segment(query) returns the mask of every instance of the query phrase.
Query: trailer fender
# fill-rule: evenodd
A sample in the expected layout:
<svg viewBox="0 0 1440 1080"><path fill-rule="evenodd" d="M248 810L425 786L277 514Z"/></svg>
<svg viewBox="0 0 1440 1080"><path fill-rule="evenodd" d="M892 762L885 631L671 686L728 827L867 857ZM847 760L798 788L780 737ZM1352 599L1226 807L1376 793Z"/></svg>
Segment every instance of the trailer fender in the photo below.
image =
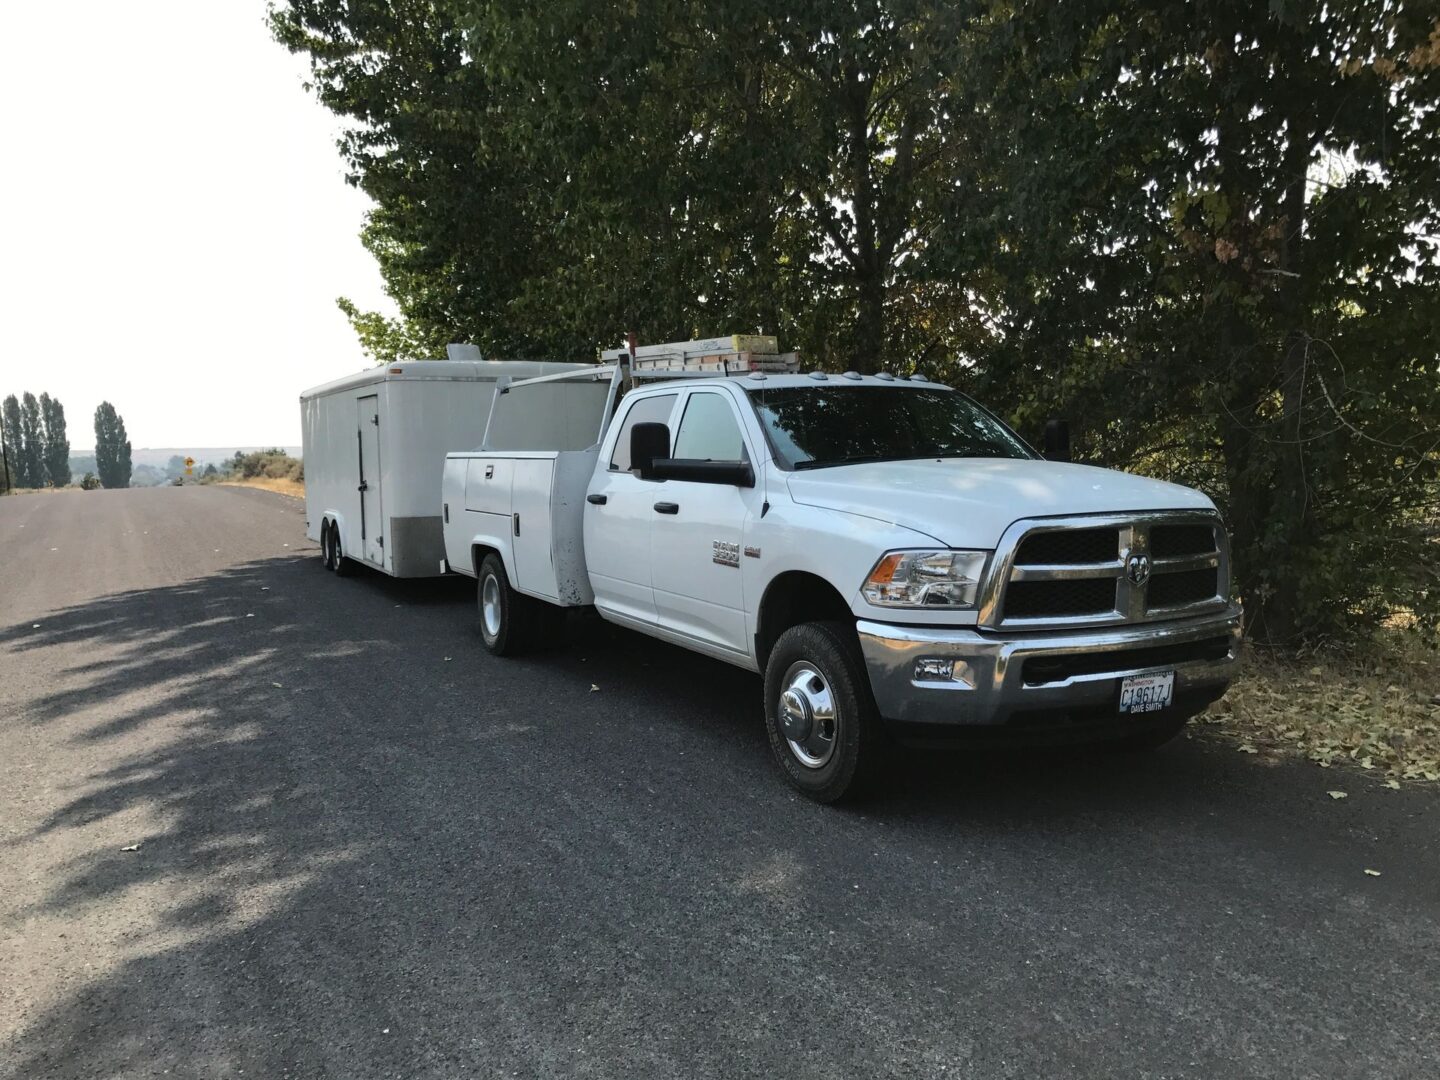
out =
<svg viewBox="0 0 1440 1080"><path fill-rule="evenodd" d="M344 553L348 548L346 540L346 527L343 512L331 509L327 509L322 512L321 532L333 521L339 532L341 539L341 549Z"/></svg>

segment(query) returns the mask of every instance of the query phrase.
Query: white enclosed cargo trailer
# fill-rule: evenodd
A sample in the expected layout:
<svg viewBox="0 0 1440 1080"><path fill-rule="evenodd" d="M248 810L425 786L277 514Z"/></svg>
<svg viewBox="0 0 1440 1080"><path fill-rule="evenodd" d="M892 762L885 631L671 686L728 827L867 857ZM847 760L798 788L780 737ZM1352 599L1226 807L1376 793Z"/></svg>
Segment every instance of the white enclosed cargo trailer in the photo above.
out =
<svg viewBox="0 0 1440 1080"><path fill-rule="evenodd" d="M307 537L320 544L327 567L343 573L351 559L397 577L425 577L443 574L444 544L438 496L447 450L481 444L497 384L503 380L532 378L586 367L582 364L511 361L419 361L374 368L307 390L301 396L303 455L306 478Z"/></svg>

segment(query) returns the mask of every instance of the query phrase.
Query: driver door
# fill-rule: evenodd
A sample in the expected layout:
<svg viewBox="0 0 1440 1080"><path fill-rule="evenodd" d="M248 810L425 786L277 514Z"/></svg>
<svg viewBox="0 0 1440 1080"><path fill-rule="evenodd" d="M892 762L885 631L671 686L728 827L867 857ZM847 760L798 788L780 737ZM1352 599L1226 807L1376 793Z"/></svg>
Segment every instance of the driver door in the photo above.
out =
<svg viewBox="0 0 1440 1080"><path fill-rule="evenodd" d="M759 487L742 488L734 484L669 479L659 482L650 540L653 594L659 626L728 653L748 656L745 608L740 564L747 527L764 500ZM678 426L673 426L672 457L678 459L755 462L757 458L748 444L732 396L716 388L689 391L678 412Z"/></svg>

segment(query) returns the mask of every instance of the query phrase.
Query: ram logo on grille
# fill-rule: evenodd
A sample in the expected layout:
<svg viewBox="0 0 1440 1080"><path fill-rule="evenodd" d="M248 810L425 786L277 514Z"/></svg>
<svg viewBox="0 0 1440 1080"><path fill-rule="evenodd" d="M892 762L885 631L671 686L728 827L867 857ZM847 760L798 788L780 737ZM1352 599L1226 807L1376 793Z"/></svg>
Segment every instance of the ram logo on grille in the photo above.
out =
<svg viewBox="0 0 1440 1080"><path fill-rule="evenodd" d="M1149 556L1143 554L1133 554L1129 557L1127 565L1127 578L1133 586L1143 586L1150 577L1151 568Z"/></svg>

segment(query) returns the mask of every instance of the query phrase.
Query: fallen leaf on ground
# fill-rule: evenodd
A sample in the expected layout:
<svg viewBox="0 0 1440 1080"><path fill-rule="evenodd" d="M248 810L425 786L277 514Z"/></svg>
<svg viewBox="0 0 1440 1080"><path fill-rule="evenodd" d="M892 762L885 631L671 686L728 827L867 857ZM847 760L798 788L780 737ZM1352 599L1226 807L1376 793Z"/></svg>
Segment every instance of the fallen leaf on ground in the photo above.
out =
<svg viewBox="0 0 1440 1080"><path fill-rule="evenodd" d="M1367 868L1363 870L1365 875L1377 877L1381 876L1381 872L1377 870Z"/></svg>
<svg viewBox="0 0 1440 1080"><path fill-rule="evenodd" d="M596 692L600 691L600 687L596 684L592 684L591 688L591 692Z"/></svg>
<svg viewBox="0 0 1440 1080"><path fill-rule="evenodd" d="M1348 797L1348 793L1340 790L1331 790L1326 793L1333 799L1338 800L1343 799Z"/></svg>
<svg viewBox="0 0 1440 1080"><path fill-rule="evenodd" d="M1241 745L1237 748L1239 752L1250 754L1257 754L1258 752L1256 747L1247 743Z"/></svg>
<svg viewBox="0 0 1440 1080"><path fill-rule="evenodd" d="M135 852L139 850L141 845L138 843L131 845L120 848L121 852Z"/></svg>
<svg viewBox="0 0 1440 1080"><path fill-rule="evenodd" d="M272 681L271 685L275 688L283 688L281 683Z"/></svg>

